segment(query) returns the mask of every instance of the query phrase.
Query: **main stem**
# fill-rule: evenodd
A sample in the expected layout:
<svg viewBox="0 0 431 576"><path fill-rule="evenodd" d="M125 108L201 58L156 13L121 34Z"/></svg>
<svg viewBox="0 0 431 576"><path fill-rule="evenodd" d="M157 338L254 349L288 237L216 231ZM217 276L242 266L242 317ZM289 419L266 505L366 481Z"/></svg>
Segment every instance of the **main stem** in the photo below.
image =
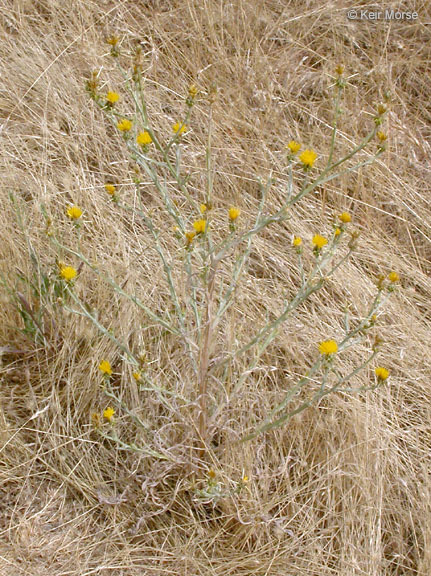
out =
<svg viewBox="0 0 431 576"><path fill-rule="evenodd" d="M207 429L207 393L208 371L210 356L210 349L214 326L213 317L213 300L215 284L215 279L217 263L213 261L210 266L208 275L206 305L205 316L203 326L203 336L201 342L198 376L199 402L200 413L199 416L199 432L201 443L200 456L202 457L206 451Z"/></svg>

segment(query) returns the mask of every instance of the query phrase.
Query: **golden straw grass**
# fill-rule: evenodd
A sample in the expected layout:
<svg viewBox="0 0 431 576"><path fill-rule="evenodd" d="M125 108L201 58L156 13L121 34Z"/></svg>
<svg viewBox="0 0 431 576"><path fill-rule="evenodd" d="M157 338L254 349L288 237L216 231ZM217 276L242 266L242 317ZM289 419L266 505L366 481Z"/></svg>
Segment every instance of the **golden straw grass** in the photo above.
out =
<svg viewBox="0 0 431 576"><path fill-rule="evenodd" d="M330 79L337 64L344 64L347 81L337 152L345 153L365 135L365 125L388 89L393 96L385 130L387 151L369 168L329 183L294 208L289 226L269 229L256 239L244 283L225 331L226 347L250 334L263 316L275 314L298 277L296 262L291 258L293 233L309 244L315 232L329 230L335 214L349 212L361 234L355 256L339 268L327 286L289 321L236 401L220 417L213 460L206 469L189 465L196 431L178 399L171 415L152 394L139 392L139 384L115 346L84 319L65 311L46 320L46 342L32 341L16 329L24 326L10 295L2 288L0 359L0 573L13 574L208 575L428 575L431 571L431 484L428 465L431 436L430 342L431 252L429 59L431 12L426 2L414 3L420 17L412 23L348 21L345 14L351 3L185 1L94 3L49 0L33 3L9 0L0 7L1 45L1 218L0 273L12 283L32 273L29 251L34 250L48 270L58 270L55 251L46 248L50 226L71 247L79 230L81 244L90 245L92 262L144 297L154 311L167 308L170 293L150 238L138 223L114 208L103 184L114 183L119 194L132 196L135 172L119 137L90 102L83 85L94 69L99 72L105 93L121 85L104 39L117 35L120 50L142 44L149 111L166 135L179 120L180 102L192 82L214 92L212 144L217 169L214 182L215 209L241 208L240 220L258 207L255 174L283 176L286 143L294 139L319 152L326 150L332 117ZM318 342L332 338L333 327L340 325L346 305L359 318L374 293L376 276L396 270L402 281L377 320L385 347L378 364L391 370L390 381L371 393L334 395L298 415L287 425L244 444L230 442L250 427L249 414L263 421L291 381L312 363ZM178 394L186 393L189 383L181 380L185 354L174 335L161 336L155 325L139 332L135 306L114 297L108 285L82 268L77 289L93 309L101 311L105 325L142 353L165 387L175 374ZM115 385L142 420L160 424L150 444L177 456L174 463L120 450L94 433L93 415L112 406L101 387L100 360L112 361ZM205 187L204 156L208 108L197 104L185 158L199 190ZM9 192L26 207L30 246L18 226ZM113 419L121 437L133 441L126 417L117 407ZM146 201L161 223L161 203L148 186ZM70 205L83 209L78 229L65 214ZM174 255L179 243L167 229L162 243ZM277 187L269 195L269 207L280 206ZM31 292L20 283L23 298L31 305ZM40 206L49 208L49 227Z"/></svg>

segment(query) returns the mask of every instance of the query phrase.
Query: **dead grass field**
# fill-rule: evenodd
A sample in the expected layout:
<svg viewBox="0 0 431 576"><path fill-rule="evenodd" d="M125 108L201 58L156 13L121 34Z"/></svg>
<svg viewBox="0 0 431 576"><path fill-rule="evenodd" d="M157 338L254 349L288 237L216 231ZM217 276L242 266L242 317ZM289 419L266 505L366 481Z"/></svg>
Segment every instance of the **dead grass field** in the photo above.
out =
<svg viewBox="0 0 431 576"><path fill-rule="evenodd" d="M142 1L4 0L0 4L1 45L0 129L1 162L0 271L14 287L20 272L31 274L30 245L46 268L55 269L55 255L47 240L41 208L44 204L65 244L75 242L64 209L71 201L85 209L82 241L89 255L129 287L134 287L154 310L164 309L167 294L162 268L143 227L111 207L103 186L110 179L131 195L133 170L125 149L89 98L83 87L92 70L101 70L101 86L122 88L104 40L108 34L118 34L124 49L143 43L150 113L161 131L168 130L182 109L184 95L192 80L204 88L217 84L213 135L216 209L238 204L245 222L256 208L256 176L283 175L286 142L294 137L323 155L328 151L332 104L331 76L337 63L344 63L349 81L345 95L338 152L358 141L387 89L393 97L387 121L388 150L376 163L355 175L335 180L299 204L286 225L271 228L256 240L249 269L223 337L228 347L258 326L265 315L274 312L298 275L290 244L292 232L307 240L330 227L334 213L349 210L361 235L358 249L327 286L291 319L244 387L244 392L223 411L213 430L216 441L208 462L223 490L232 489L245 473L251 479L239 495L222 497L214 507L196 502L195 488L205 486L207 469L192 459L191 443L196 432L189 417L162 409L156 399L140 394L118 350L81 317L60 311L48 346L40 346L17 330L23 326L15 305L3 287L0 326L1 373L0 398L0 573L9 576L141 576L330 576L431 575L431 208L429 204L431 185L431 4L424 0L384 5L420 13L416 22L349 21L345 15L352 2L266 0L164 0ZM391 370L391 381L371 393L333 395L293 419L288 425L243 445L234 442L255 420L260 422L290 381L305 371L315 354L317 341L340 334L344 305L350 304L354 315L363 313L374 291L376 276L396 269L402 281L378 320L378 334L385 340L379 362ZM195 383L186 381L183 353L172 337L161 337L133 308L84 268L76 289L99 313L105 324L133 346L144 349L161 383L190 395ZM98 365L103 357L112 359L116 381L129 405L159 427L151 441L175 455L176 462L162 462L116 449L94 435L90 414L106 407ZM193 168L196 199L201 199L208 106L197 103L184 159ZM11 191L25 208L27 239L16 224L16 215L8 197ZM154 207L161 227L165 224L158 200L149 186L146 202ZM117 415L119 434L133 440L127 418ZM340 363L345 370L365 352L361 347ZM168 224L163 240L173 253L178 249ZM278 204L277 185L270 196L270 207ZM365 384L370 372L363 372L359 381Z"/></svg>

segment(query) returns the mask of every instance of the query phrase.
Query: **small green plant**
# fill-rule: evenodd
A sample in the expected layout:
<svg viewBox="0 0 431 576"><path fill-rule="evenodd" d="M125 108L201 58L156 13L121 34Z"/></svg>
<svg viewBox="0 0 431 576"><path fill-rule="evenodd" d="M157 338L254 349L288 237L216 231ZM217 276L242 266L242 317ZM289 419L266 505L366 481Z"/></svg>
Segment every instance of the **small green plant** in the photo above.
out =
<svg viewBox="0 0 431 576"><path fill-rule="evenodd" d="M1 277L0 282L12 300L22 320L23 326L21 332L36 344L49 349L55 346L57 341L61 336L58 325L55 318L63 302L68 298L65 281L60 272L62 266L62 262L57 262L58 270L56 271L42 262L34 248L28 233L29 225L26 215L15 196L10 192L9 197L15 211L18 226L26 240L26 246L29 259L29 271L25 272L17 267L14 282L11 278ZM51 233L51 221L46 214L46 232L49 237Z"/></svg>
<svg viewBox="0 0 431 576"><path fill-rule="evenodd" d="M294 206L315 190L342 175L353 173L372 163L384 152L386 136L381 130L387 108L385 104L379 105L367 135L343 157L336 158L336 143L342 95L346 85L342 67L337 67L334 79L335 95L335 113L326 160L323 155L292 140L286 146L286 180L256 178L259 189L259 204L254 214L244 214L244 210L235 205L216 208L222 201L214 196L214 170L211 141L213 105L216 97L214 88L202 93L192 84L186 97L183 117L174 123L169 138L153 123L148 112L140 50L136 51L131 69L126 71L120 64L118 38L109 39L112 54L123 78L123 91L134 105L133 110L123 108L124 97L119 92L99 90L99 77L95 72L86 85L92 99L123 140L131 158L152 184L163 206L163 216L157 219L142 199L142 186L139 176L135 180L137 204L130 204L113 182L104 182L105 190L114 208L140 219L162 264L172 306L162 314L131 293L86 255L79 242L75 248L67 247L54 233L49 236L59 254L66 254L70 264L60 265L61 290L68 294L63 304L68 310L85 317L95 325L101 336L110 339L132 368L134 377L141 389L154 392L162 404L178 401L198 404L196 428L200 454L204 455L209 445L209 419L214 422L227 406L240 392L246 380L258 368L262 357L277 336L282 325L314 294L318 293L356 248L358 233L351 229L351 215L344 211L334 219L333 228L324 235L315 234L310 245L295 234L289 249L297 262L301 280L295 295L287 299L275 318L265 319L248 340L233 348L214 352L214 343L223 341L222 329L237 295L252 252L254 238L270 227L287 224ZM85 267L108 283L116 294L131 302L152 322L179 340L184 349L195 385L195 397L186 399L174 386L168 389L159 386L157 376L150 374L140 356L103 324L102 316L93 312L73 287L79 280L78 265ZM373 362L379 350L378 339L371 344L369 355L347 375L337 369L337 356L369 336L377 314L399 279L395 272L377 282L375 297L363 319L352 322L347 311L345 317L344 336L341 340L329 339L316 344L316 359L300 379L286 390L284 399L275 407L264 422L256 423L243 440L247 440L286 423L291 417L336 391L351 391L350 383L353 377ZM191 125L193 108L201 96L209 105L209 124L206 151L206 186L198 195L189 188L191 175L184 172L182 161L183 144ZM115 411L129 415L137 426L148 432L149 424L133 414L112 382L112 369L109 360L99 359L105 393L115 409L107 405L102 416L93 415L95 428L121 448L143 452L161 459L170 457L148 446L140 447L122 441L115 429ZM235 383L226 395L217 399L216 407L209 407L209 389L214 378L223 384L229 379ZM180 257L174 258L162 240L161 221L165 231L169 221L177 238ZM268 210L268 198L272 187L284 185L284 197L275 211ZM377 367L374 383L356 390L365 390L379 385L390 376L385 368ZM298 395L309 383L320 383L305 401L297 401ZM211 479L202 497L217 498L218 484ZM72 206L66 212L76 226L82 214L81 208ZM239 370L239 358L246 358L247 369Z"/></svg>

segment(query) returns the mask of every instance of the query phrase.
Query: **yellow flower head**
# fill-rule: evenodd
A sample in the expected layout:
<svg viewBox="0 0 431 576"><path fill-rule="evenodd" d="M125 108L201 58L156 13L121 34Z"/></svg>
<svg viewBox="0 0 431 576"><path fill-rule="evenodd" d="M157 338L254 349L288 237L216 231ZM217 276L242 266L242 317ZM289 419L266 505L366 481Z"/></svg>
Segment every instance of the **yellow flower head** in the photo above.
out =
<svg viewBox="0 0 431 576"><path fill-rule="evenodd" d="M324 237L318 234L317 234L313 236L312 241L316 249L320 249L328 243L328 240Z"/></svg>
<svg viewBox="0 0 431 576"><path fill-rule="evenodd" d="M140 381L142 377L140 372L135 372L132 374L133 378L137 381Z"/></svg>
<svg viewBox="0 0 431 576"><path fill-rule="evenodd" d="M322 355L329 356L334 354L338 351L338 347L336 341L334 340L325 340L327 341L322 341L319 346L319 351Z"/></svg>
<svg viewBox="0 0 431 576"><path fill-rule="evenodd" d="M207 205L203 203L200 206L200 210L201 214L204 214L207 210Z"/></svg>
<svg viewBox="0 0 431 576"><path fill-rule="evenodd" d="M99 366L99 370L104 374L110 376L112 375L112 369L110 364L109 361L105 360L103 360L100 364Z"/></svg>
<svg viewBox="0 0 431 576"><path fill-rule="evenodd" d="M347 223L351 222L351 216L349 213L345 212L342 212L344 213L339 214L338 219L343 223Z"/></svg>
<svg viewBox="0 0 431 576"><path fill-rule="evenodd" d="M301 246L302 242L302 241L301 237L295 235L292 242L293 246L297 247Z"/></svg>
<svg viewBox="0 0 431 576"><path fill-rule="evenodd" d="M83 212L82 211L80 207L73 205L75 206L70 206L67 210L67 216L73 220L77 220L81 217Z"/></svg>
<svg viewBox="0 0 431 576"><path fill-rule="evenodd" d="M107 407L103 412L103 417L109 422L111 422L115 413L115 410L111 407Z"/></svg>
<svg viewBox="0 0 431 576"><path fill-rule="evenodd" d="M337 227L334 232L335 237L336 236L338 236L342 233L341 232L340 228Z"/></svg>
<svg viewBox="0 0 431 576"><path fill-rule="evenodd" d="M287 144L287 147L292 154L296 154L300 149L301 148L301 144L293 140Z"/></svg>
<svg viewBox="0 0 431 576"><path fill-rule="evenodd" d="M112 36L107 38L106 41L108 44L114 47L118 44L119 40L119 38L118 36L112 35Z"/></svg>
<svg viewBox="0 0 431 576"><path fill-rule="evenodd" d="M339 64L335 69L336 74L340 76L343 74L344 70L345 69L343 65Z"/></svg>
<svg viewBox="0 0 431 576"><path fill-rule="evenodd" d="M120 98L120 97L118 93L113 91L109 91L106 95L106 100L109 104L114 105Z"/></svg>
<svg viewBox="0 0 431 576"><path fill-rule="evenodd" d="M382 143L387 140L387 135L382 131L378 131L376 134L380 142Z"/></svg>
<svg viewBox="0 0 431 576"><path fill-rule="evenodd" d="M132 122L129 120L125 118L122 118L117 124L117 128L122 132L127 132L131 130L132 126Z"/></svg>
<svg viewBox="0 0 431 576"><path fill-rule="evenodd" d="M60 275L62 278L68 282L72 281L76 276L78 271L74 268L70 266L61 266L60 271Z"/></svg>
<svg viewBox="0 0 431 576"><path fill-rule="evenodd" d="M375 374L379 381L385 381L389 376L389 372L386 368L382 367L376 367L375 370Z"/></svg>
<svg viewBox="0 0 431 576"><path fill-rule="evenodd" d="M185 235L187 242L187 244L191 244L191 243L196 235L196 231L188 231L190 232L186 232Z"/></svg>
<svg viewBox="0 0 431 576"><path fill-rule="evenodd" d="M381 115L385 114L385 113L387 110L387 106L384 104L379 104L378 107L378 114Z"/></svg>
<svg viewBox="0 0 431 576"><path fill-rule="evenodd" d="M316 152L310 149L308 149L303 151L299 157L299 159L302 163L306 169L312 168L314 164L317 157L317 156Z"/></svg>
<svg viewBox="0 0 431 576"><path fill-rule="evenodd" d="M105 189L106 191L109 195L114 196L116 191L115 185L108 183L106 184L105 185Z"/></svg>
<svg viewBox="0 0 431 576"><path fill-rule="evenodd" d="M398 282L400 280L399 275L395 272L393 271L389 273L388 278L392 283Z"/></svg>
<svg viewBox="0 0 431 576"><path fill-rule="evenodd" d="M205 232L207 223L206 220L202 219L198 220L193 223L193 227L197 234L203 233Z"/></svg>
<svg viewBox="0 0 431 576"><path fill-rule="evenodd" d="M236 220L239 217L240 213L240 209L233 207L232 206L229 210L228 214L229 216L229 220L232 222Z"/></svg>
<svg viewBox="0 0 431 576"><path fill-rule="evenodd" d="M173 130L175 134L182 134L187 130L187 126L185 124L177 122L172 127Z"/></svg>
<svg viewBox="0 0 431 576"><path fill-rule="evenodd" d="M190 98L194 99L197 95L198 93L198 89L195 84L191 84L188 91Z"/></svg>
<svg viewBox="0 0 431 576"><path fill-rule="evenodd" d="M249 477L247 475L243 475L242 479L242 483L245 484L247 484L249 481Z"/></svg>
<svg viewBox="0 0 431 576"><path fill-rule="evenodd" d="M145 132L141 132L138 134L136 139L138 144L142 146L146 146L152 143L153 141L148 131L143 131Z"/></svg>

